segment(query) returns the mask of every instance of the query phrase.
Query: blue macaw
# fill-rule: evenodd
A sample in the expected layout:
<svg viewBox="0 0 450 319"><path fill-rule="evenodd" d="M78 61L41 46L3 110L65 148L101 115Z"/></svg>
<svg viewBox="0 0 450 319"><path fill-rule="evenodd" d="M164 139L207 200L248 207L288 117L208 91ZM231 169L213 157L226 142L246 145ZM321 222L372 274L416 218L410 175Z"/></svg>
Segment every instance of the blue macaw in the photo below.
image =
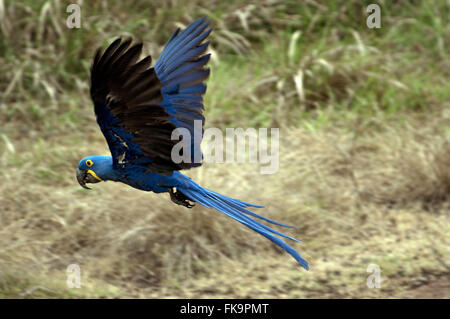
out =
<svg viewBox="0 0 450 319"><path fill-rule="evenodd" d="M124 183L138 189L158 193L169 192L171 200L177 204L190 208L194 205L189 202L196 202L208 208L214 208L264 236L281 247L296 259L305 269L309 269L308 264L297 251L275 235L297 240L269 227L250 217L255 217L279 226L293 227L276 222L250 211L245 207L264 207L228 197L202 187L178 171L202 165L196 161L176 163L171 159L171 150L178 141L171 139L172 132L178 128L185 128L194 135L194 119L204 124L202 96L206 90L204 82L209 75L209 69L205 68L210 58L210 54L204 54L210 42L203 42L210 33L209 23L201 17L183 30L178 29L169 40L153 68L150 55L139 61L143 43L134 44L130 47L132 40L118 38L102 53L101 49L97 50L91 69L91 86L90 91L98 124L108 144L112 156L103 156L97 155L85 157L78 163L77 180L82 187L87 188L86 183L95 183L108 180ZM192 150L198 150L200 141L192 139L191 146Z"/></svg>

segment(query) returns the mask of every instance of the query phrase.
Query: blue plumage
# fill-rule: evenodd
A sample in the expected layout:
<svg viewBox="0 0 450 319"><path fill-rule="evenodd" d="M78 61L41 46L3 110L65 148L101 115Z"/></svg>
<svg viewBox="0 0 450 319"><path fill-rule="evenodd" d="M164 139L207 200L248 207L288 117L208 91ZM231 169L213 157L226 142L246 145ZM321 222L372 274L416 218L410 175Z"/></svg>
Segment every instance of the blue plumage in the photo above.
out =
<svg viewBox="0 0 450 319"><path fill-rule="evenodd" d="M194 137L194 120L199 120L204 125L202 94L206 92L205 81L209 75L209 69L205 68L210 58L210 54L204 54L209 42L203 42L213 29L208 29L209 23L203 19L198 19L181 32L177 30L167 43L154 67L150 68L151 58L147 57L138 61L142 47L141 43L131 46L131 40L116 39L104 52L97 51L91 70L91 94L98 123L111 151L111 156L89 156L80 161L77 172L77 181L86 188L86 183L94 183L110 180L124 183L141 190L159 193L168 192L173 202L191 208L190 201L198 203L208 208L213 208L234 219L267 238L282 248L296 259L305 269L309 269L308 264L297 251L276 236L298 241L260 222L256 218L278 226L291 227L274 221L250 211L248 207L262 207L225 196L202 187L178 171L202 165L195 161L195 151L200 150L200 141L191 138L192 160L188 163L175 163L171 157L171 150L178 141L171 140L171 133L178 128L187 128Z"/></svg>

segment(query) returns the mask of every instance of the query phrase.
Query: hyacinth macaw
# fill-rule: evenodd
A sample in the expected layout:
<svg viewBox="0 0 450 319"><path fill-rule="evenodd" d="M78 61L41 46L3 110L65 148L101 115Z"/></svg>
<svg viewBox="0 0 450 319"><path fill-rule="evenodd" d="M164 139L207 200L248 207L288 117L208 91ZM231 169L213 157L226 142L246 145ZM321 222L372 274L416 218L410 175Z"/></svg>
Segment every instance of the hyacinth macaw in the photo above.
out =
<svg viewBox="0 0 450 319"><path fill-rule="evenodd" d="M154 67L150 67L151 61L150 55L139 61L143 43L131 44L132 40L118 38L102 53L101 49L97 50L91 69L91 86L90 91L98 124L108 144L112 156L103 156L97 155L85 157L79 162L76 176L81 187L88 188L85 183L95 183L108 180L124 183L138 189L158 193L169 192L171 200L177 204L192 208L194 201L208 208L214 208L264 236L281 247L296 259L307 270L308 264L297 251L275 235L298 241L269 227L250 217L255 217L279 226L293 227L276 222L250 211L245 207L262 207L225 196L202 187L178 171L202 165L197 161L175 163L171 157L172 147L180 141L171 139L172 131L178 128L186 128L194 135L194 120L200 120L204 124L202 96L206 90L204 82L209 75L209 69L205 68L210 58L210 54L204 54L210 42L203 42L213 29L208 28L209 23L201 18L191 24L181 32L177 29L167 43ZM191 138L191 146L193 150L200 150L200 141Z"/></svg>

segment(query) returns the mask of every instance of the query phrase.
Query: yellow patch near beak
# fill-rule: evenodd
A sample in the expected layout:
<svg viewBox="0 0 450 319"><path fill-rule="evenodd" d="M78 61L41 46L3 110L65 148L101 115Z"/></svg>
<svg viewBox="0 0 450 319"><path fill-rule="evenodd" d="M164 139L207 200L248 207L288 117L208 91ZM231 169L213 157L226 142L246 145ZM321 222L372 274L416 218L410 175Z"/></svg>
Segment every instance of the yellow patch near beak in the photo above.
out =
<svg viewBox="0 0 450 319"><path fill-rule="evenodd" d="M87 170L87 174L88 173L98 180L101 181L102 181L102 179L96 175L96 173L92 170Z"/></svg>

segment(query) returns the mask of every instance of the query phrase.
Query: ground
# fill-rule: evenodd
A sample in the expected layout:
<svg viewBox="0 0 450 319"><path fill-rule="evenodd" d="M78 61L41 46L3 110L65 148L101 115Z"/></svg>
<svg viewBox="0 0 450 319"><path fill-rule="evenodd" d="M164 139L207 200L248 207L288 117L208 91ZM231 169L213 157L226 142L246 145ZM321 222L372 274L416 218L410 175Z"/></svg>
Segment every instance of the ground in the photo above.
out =
<svg viewBox="0 0 450 319"><path fill-rule="evenodd" d="M381 1L382 28L368 29L363 1L284 2L280 1L192 1L188 3L135 1L133 9L116 0L81 5L83 26L79 29L67 29L65 22L67 15L63 1L24 1L4 1L4 11L0 10L0 187L0 297L5 298L325 298L449 298L450 240L450 119L448 2ZM117 35L131 35L144 42L144 51L156 60L166 40L177 26L184 26L200 15L206 15L215 27L211 37L211 74L205 99L206 128L280 128L279 170L274 174L260 174L260 163L206 163L201 167L184 172L201 185L222 194L266 206L255 212L297 228L282 230L303 242L292 244L310 264L310 271L303 270L290 256L269 241L218 212L201 207L186 209L171 202L168 194L147 193L113 182L95 184L90 192L78 186L75 175L78 161L85 156L110 152L96 123L89 95L89 67L96 48L109 44ZM67 288L68 265L80 266L81 288ZM369 264L380 268L381 289L367 287Z"/></svg>

